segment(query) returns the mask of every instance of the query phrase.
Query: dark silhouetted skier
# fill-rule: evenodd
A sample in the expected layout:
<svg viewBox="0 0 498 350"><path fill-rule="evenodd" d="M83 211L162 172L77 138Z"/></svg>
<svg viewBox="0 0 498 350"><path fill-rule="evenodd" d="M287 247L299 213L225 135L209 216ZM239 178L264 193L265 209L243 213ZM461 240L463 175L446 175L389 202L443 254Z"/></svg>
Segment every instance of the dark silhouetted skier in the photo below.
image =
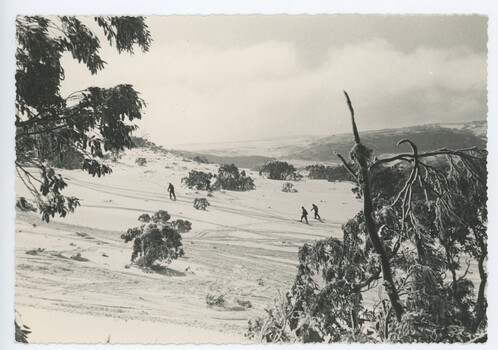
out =
<svg viewBox="0 0 498 350"><path fill-rule="evenodd" d="M210 183L211 183L209 179L207 179L206 182L206 190L209 191L210 191Z"/></svg>
<svg viewBox="0 0 498 350"><path fill-rule="evenodd" d="M168 190L170 199L172 199L176 200L176 197L174 187L171 183L169 183Z"/></svg>
<svg viewBox="0 0 498 350"><path fill-rule="evenodd" d="M312 204L312 208L311 211L314 211L314 218L320 220L321 220L321 218L318 213L318 207L314 204Z"/></svg>
<svg viewBox="0 0 498 350"><path fill-rule="evenodd" d="M300 221L301 223L303 219L304 218L307 224L309 224L308 221L307 217L308 213L304 207L302 207L302 215Z"/></svg>

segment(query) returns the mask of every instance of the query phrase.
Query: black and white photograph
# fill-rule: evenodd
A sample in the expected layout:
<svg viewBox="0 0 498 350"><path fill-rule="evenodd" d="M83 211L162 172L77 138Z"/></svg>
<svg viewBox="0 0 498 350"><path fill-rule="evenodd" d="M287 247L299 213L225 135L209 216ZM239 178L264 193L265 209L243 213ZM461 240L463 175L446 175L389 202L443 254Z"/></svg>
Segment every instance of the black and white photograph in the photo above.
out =
<svg viewBox="0 0 498 350"><path fill-rule="evenodd" d="M14 85L3 102L13 107L2 117L9 126L13 157L9 161L11 196L1 203L12 212L13 227L1 233L12 237L12 288L14 316L9 342L41 344L269 344L340 343L397 344L488 343L491 265L493 251L488 249L488 188L493 178L488 174L490 103L488 65L490 17L485 13L415 13L411 14L303 13L122 14L118 14L17 14L13 18L15 51L10 53Z"/></svg>

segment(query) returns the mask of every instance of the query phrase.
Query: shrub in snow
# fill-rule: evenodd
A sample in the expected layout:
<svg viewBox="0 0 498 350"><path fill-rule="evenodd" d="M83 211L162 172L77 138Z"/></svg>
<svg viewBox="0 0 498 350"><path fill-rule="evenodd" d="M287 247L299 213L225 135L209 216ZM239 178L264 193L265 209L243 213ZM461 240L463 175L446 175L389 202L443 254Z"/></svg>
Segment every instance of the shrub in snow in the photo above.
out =
<svg viewBox="0 0 498 350"><path fill-rule="evenodd" d="M207 200L206 198L196 198L193 205L195 209L200 210L206 210L209 205L210 207L210 203Z"/></svg>
<svg viewBox="0 0 498 350"><path fill-rule="evenodd" d="M184 177L181 181L189 188L191 189L202 190L206 190L208 184L213 176L213 174L200 171L192 170L189 173L188 177Z"/></svg>
<svg viewBox="0 0 498 350"><path fill-rule="evenodd" d="M140 215L138 219L139 221L148 223L149 222L151 221L151 216L150 218L149 214L143 213L145 214Z"/></svg>
<svg viewBox="0 0 498 350"><path fill-rule="evenodd" d="M16 207L24 211L36 211L36 208L23 197L21 197L17 200L16 205Z"/></svg>
<svg viewBox="0 0 498 350"><path fill-rule="evenodd" d="M296 170L294 166L286 162L280 161L274 159L264 164L262 168L259 173L261 177L262 176L274 180L292 180L296 181L301 179L303 176L296 172Z"/></svg>
<svg viewBox="0 0 498 350"><path fill-rule="evenodd" d="M178 230L179 233L185 233L191 230L191 225L193 224L187 220L183 220L179 219L171 222L172 227L173 227Z"/></svg>
<svg viewBox="0 0 498 350"><path fill-rule="evenodd" d="M287 182L283 184L282 189L283 192L295 193L298 192L297 189L293 188L293 184L289 182Z"/></svg>
<svg viewBox="0 0 498 350"><path fill-rule="evenodd" d="M194 155L193 160L199 163L208 164L209 164L209 162L206 157L202 156L195 156Z"/></svg>
<svg viewBox="0 0 498 350"><path fill-rule="evenodd" d="M191 228L191 223L184 220L180 220L168 222L171 217L166 211L160 210L151 217L153 222L137 227L128 229L126 234L120 236L127 243L133 240L133 249L131 261L143 268L152 269L157 262L164 262L168 265L173 260L184 255L184 251L182 247L182 240L181 233L188 232Z"/></svg>
<svg viewBox="0 0 498 350"><path fill-rule="evenodd" d="M155 223L166 223L171 217L167 211L163 210L160 210L155 213L154 213L152 217L152 221Z"/></svg>
<svg viewBox="0 0 498 350"><path fill-rule="evenodd" d="M252 304L251 301L247 300L239 299L241 298L236 298L234 301L239 305L246 308L252 308Z"/></svg>
<svg viewBox="0 0 498 350"><path fill-rule="evenodd" d="M142 157L138 157L135 161L135 163L139 165L139 166L143 166L147 164L147 162L146 158Z"/></svg>
<svg viewBox="0 0 498 350"><path fill-rule="evenodd" d="M254 189L255 185L253 180L251 177L247 176L244 170L239 172L239 169L233 164L224 164L220 166L216 180L212 187L214 190L219 189L235 191L245 191Z"/></svg>
<svg viewBox="0 0 498 350"><path fill-rule="evenodd" d="M215 306L219 306L220 307L224 306L226 301L225 298L224 294L216 295L207 294L206 297L206 302L209 307Z"/></svg>

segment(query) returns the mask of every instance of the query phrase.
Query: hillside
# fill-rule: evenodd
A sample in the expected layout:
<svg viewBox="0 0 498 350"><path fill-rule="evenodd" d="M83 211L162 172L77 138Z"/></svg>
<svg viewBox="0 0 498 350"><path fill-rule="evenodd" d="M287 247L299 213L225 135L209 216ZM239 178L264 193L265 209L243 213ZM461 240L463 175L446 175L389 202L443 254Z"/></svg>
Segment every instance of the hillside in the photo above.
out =
<svg viewBox="0 0 498 350"><path fill-rule="evenodd" d="M273 157L280 159L291 160L300 167L313 162L337 162L334 152L348 155L352 145L352 137L350 133L323 137L300 136L296 137L286 137L269 140L224 143L200 145L201 144L184 145L180 146L179 154L192 158L197 155L203 156L212 163L234 163L239 167L255 168ZM410 151L406 144L399 147L395 146L399 141L406 138L416 143L420 151L424 151L442 148L456 149L477 146L486 148L487 121L473 121L462 123L432 124L403 128L378 130L361 132L361 136L364 143L374 150L375 154L389 154Z"/></svg>
<svg viewBox="0 0 498 350"><path fill-rule="evenodd" d="M476 146L486 148L486 140L475 135L466 129L453 129L442 127L438 125L427 125L400 129L389 129L365 132L361 133L362 142L373 150L375 154L390 154L404 152L410 152L410 148L407 144L397 146L398 142L403 139L408 139L414 142L418 146L418 150L421 152L443 148L456 149L471 147ZM309 145L298 152L292 153L288 155L288 159L295 159L319 161L331 161L335 160L334 151L343 155L348 155L353 143L351 134L342 134L323 138Z"/></svg>
<svg viewBox="0 0 498 350"><path fill-rule="evenodd" d="M351 191L352 184L306 179L295 184L298 193L281 192L283 182L260 178L256 172L245 170L255 181L256 189L248 192L215 191L210 198L206 191L195 191L182 186L180 181L191 169L216 173L218 165L200 163L174 155L159 148L140 147L126 152L118 161L111 163L113 174L95 179L81 170L60 170L69 184L64 193L81 198L81 207L65 218L54 218L48 224L41 221L39 213L17 211L15 260L16 270L16 308L32 332L28 339L33 343L171 343L242 343L250 341L244 337L249 318L264 315L264 309L271 305L278 290L287 291L297 271L297 253L300 246L325 237L342 237L341 225L362 207ZM137 218L143 213L151 214L160 209L167 210L174 219L184 219L192 222L192 230L182 235L185 256L172 262L166 269L153 273L144 272L134 265L128 268L133 244L124 242L119 236L129 228L141 225ZM300 222L301 206L310 207L312 203L318 203L324 223L310 218L310 226ZM207 307L206 294L225 295L225 307ZM207 197L211 205L206 211L193 209L193 200L199 197ZM32 201L29 192L17 177L16 194ZM170 201L165 190L169 182L175 183L177 200ZM253 307L247 308L236 303L237 298L250 302ZM135 161L139 157L147 158L146 166L136 166Z"/></svg>

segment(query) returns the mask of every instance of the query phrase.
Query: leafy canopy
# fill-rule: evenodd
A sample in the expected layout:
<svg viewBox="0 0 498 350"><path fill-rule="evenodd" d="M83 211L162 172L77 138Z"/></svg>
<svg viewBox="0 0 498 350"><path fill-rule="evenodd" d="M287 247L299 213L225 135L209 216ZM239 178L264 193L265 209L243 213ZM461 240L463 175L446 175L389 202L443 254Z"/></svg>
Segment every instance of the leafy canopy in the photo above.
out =
<svg viewBox="0 0 498 350"><path fill-rule="evenodd" d="M268 178L274 180L298 180L302 177L296 173L296 170L294 166L286 162L274 159L265 163L259 173L260 175Z"/></svg>
<svg viewBox="0 0 498 350"><path fill-rule="evenodd" d="M255 187L254 180L250 176L246 176L245 170L239 171L238 167L233 164L223 164L219 167L215 182L211 189L216 190L220 189L234 191L244 191L253 190Z"/></svg>
<svg viewBox="0 0 498 350"><path fill-rule="evenodd" d="M61 60L64 53L70 53L72 58L85 65L93 75L104 69L106 63L100 55L101 42L98 36L79 18L68 16L51 17L29 16L19 16L16 20L16 37L17 41L16 60L16 168L18 175L34 197L45 221L58 214L63 217L80 205L77 198L65 196L60 192L68 185L61 175L57 175L52 167L63 164L66 156L82 161L81 168L94 177L112 173L112 169L99 161L105 153L133 147L131 133L138 127L132 122L141 118L145 103L130 84L122 84L108 88L90 87L63 97L60 92L61 81L65 78ZM151 38L143 17L94 17L97 27L101 29L107 42L121 52L133 53L136 46L144 52L149 50ZM39 175L33 175L36 168Z"/></svg>
<svg viewBox="0 0 498 350"><path fill-rule="evenodd" d="M182 239L181 234L190 231L191 227L191 223L186 220L178 220L169 222L171 217L167 211L163 210L159 210L150 217L148 214L143 214L138 219L147 223L138 227L128 229L126 233L122 234L121 237L126 243L133 241L133 251L131 257L131 261L136 263L139 267L146 269L152 269L156 268L158 262L170 263L174 260L184 255L184 251L182 247Z"/></svg>

